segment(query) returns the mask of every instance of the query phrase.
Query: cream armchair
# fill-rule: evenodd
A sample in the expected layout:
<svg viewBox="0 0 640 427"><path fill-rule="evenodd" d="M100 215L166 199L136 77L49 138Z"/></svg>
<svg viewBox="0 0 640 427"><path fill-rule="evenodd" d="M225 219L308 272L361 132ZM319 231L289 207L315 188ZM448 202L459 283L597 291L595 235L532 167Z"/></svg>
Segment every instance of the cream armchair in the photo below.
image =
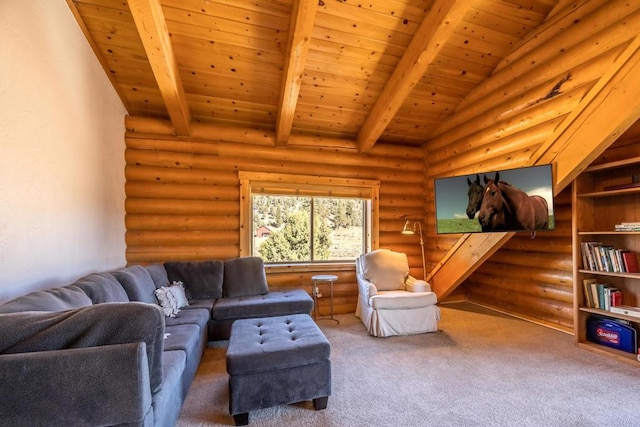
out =
<svg viewBox="0 0 640 427"><path fill-rule="evenodd" d="M429 284L422 280L417 280L409 275L409 266L406 254L392 251L387 249L378 249L360 256L356 261L356 275L359 293L356 310L356 315L362 322L371 335L381 337L397 335L406 335L437 331L437 323L440 318L440 312L437 302L436 294L432 292Z"/></svg>

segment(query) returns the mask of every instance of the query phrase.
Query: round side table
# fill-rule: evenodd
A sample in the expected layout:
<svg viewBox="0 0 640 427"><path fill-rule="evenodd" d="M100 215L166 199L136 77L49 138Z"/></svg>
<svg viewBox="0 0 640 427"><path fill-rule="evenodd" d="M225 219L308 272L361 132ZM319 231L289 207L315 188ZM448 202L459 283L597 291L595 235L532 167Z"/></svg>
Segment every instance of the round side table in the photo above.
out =
<svg viewBox="0 0 640 427"><path fill-rule="evenodd" d="M315 275L310 278L314 281L313 286L314 312L314 317L316 320L320 320L318 317L318 307L317 300L320 294L318 286L319 282L329 282L330 286L330 316L328 320L332 320L340 324L339 320L334 318L334 283L339 278L335 275Z"/></svg>

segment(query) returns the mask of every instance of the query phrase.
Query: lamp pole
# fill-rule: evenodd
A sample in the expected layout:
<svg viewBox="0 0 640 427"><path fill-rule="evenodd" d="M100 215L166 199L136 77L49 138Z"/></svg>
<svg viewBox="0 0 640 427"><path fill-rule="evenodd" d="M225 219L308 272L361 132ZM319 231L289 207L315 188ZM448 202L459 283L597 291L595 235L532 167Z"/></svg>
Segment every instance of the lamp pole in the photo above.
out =
<svg viewBox="0 0 640 427"><path fill-rule="evenodd" d="M417 232L419 232L421 250L423 273L423 280L427 281L426 280L426 269L424 249L424 244L422 227L420 222L415 221L411 229L411 221L407 220L403 229L402 233L407 234L414 234Z"/></svg>

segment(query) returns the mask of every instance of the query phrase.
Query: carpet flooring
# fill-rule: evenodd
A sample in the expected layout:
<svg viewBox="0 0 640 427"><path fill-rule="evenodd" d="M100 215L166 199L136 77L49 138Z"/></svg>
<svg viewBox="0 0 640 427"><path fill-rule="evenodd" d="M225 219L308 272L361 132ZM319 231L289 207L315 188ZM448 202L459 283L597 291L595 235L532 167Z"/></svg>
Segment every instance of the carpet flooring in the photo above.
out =
<svg viewBox="0 0 640 427"><path fill-rule="evenodd" d="M576 348L570 335L465 303L444 304L438 333L384 338L371 338L354 314L338 315L339 323L319 319L318 324L331 343L332 391L326 410L315 411L310 401L250 412L249 423L254 426L623 426L640 426L640 367L616 361ZM178 427L235 425L228 411L228 378L225 367L226 342L218 342L207 348L178 420Z"/></svg>

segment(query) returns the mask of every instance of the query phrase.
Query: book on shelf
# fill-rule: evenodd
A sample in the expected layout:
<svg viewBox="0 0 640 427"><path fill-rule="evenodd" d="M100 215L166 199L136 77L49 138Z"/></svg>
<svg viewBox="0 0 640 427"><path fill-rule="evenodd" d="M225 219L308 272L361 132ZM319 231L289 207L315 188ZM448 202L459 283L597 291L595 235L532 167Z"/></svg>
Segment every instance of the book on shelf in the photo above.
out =
<svg viewBox="0 0 640 427"><path fill-rule="evenodd" d="M622 222L619 224L615 224L614 228L616 232L617 231L640 231L640 222Z"/></svg>
<svg viewBox="0 0 640 427"><path fill-rule="evenodd" d="M598 308L605 310L610 310L609 291L610 285L603 283L597 283L598 297Z"/></svg>
<svg viewBox="0 0 640 427"><path fill-rule="evenodd" d="M628 250L619 249L609 245L605 245L601 242L584 241L580 243L581 247L581 254L583 266L585 270L623 273L627 272L632 273L636 273L640 272L640 267L636 258L636 254Z"/></svg>
<svg viewBox="0 0 640 427"><path fill-rule="evenodd" d="M635 253L628 250L623 250L621 253L624 265L625 271L631 273L636 273L640 271Z"/></svg>
<svg viewBox="0 0 640 427"><path fill-rule="evenodd" d="M590 241L581 242L581 249L583 260L583 265L584 269L590 270L594 270L594 271L599 269L598 264L596 260L596 251L595 249L603 244L602 242Z"/></svg>
<svg viewBox="0 0 640 427"><path fill-rule="evenodd" d="M599 308L599 306L598 285L597 280L595 280L589 284L590 289L594 306L592 307L596 308Z"/></svg>
<svg viewBox="0 0 640 427"><path fill-rule="evenodd" d="M622 306L623 296L622 291L611 285L604 283L599 283L597 279L593 278L584 278L583 283L584 303L586 307L593 308L597 308L603 310L609 310L613 307Z"/></svg>
<svg viewBox="0 0 640 427"><path fill-rule="evenodd" d="M615 290L611 292L611 296L610 299L611 303L611 307L615 307L622 306L623 304L623 294L621 290L615 289Z"/></svg>
<svg viewBox="0 0 640 427"><path fill-rule="evenodd" d="M597 280L594 278L587 278L583 280L583 286L584 300L585 306L591 308L595 308L597 304L595 304L591 287L591 284L596 284Z"/></svg>
<svg viewBox="0 0 640 427"><path fill-rule="evenodd" d="M604 292L604 300L603 304L605 310L611 310L612 307L622 305L621 302L622 298L622 294L620 290L616 288L611 286L605 285Z"/></svg>

